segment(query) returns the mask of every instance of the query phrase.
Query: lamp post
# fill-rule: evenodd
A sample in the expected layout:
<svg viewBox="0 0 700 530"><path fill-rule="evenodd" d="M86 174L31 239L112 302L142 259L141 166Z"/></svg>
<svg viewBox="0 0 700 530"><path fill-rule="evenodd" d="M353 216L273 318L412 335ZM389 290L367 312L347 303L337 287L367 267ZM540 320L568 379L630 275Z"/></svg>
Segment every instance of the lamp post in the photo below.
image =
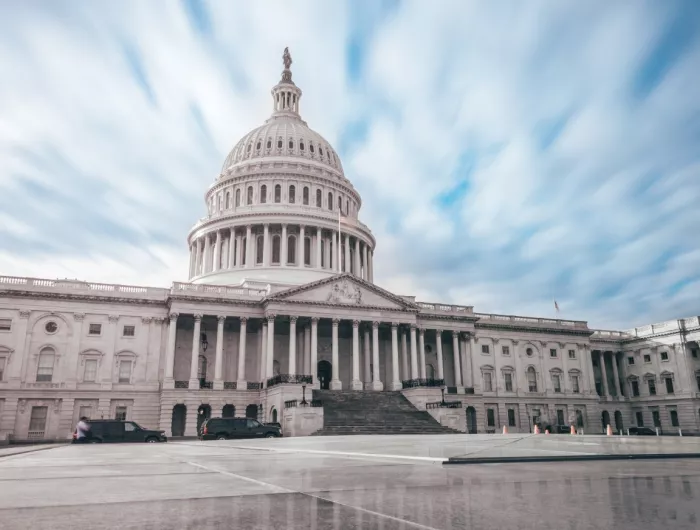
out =
<svg viewBox="0 0 700 530"><path fill-rule="evenodd" d="M445 403L445 388L444 384L441 388L442 397L442 401L441 403L444 407Z"/></svg>
<svg viewBox="0 0 700 530"><path fill-rule="evenodd" d="M303 384L302 387L303 395L301 403L301 405L306 405L307 403L305 399L305 394L306 384Z"/></svg>

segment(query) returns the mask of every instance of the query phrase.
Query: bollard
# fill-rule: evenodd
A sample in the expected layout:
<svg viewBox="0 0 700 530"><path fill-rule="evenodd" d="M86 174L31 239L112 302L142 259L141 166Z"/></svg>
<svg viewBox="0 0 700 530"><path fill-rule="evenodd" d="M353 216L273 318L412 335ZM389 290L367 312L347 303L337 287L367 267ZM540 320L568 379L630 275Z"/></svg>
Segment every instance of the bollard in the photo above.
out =
<svg viewBox="0 0 700 530"><path fill-rule="evenodd" d="M576 433L576 429L573 424L572 426L571 424L570 429L570 433L571 435L575 435Z"/></svg>
<svg viewBox="0 0 700 530"><path fill-rule="evenodd" d="M655 429L657 437L658 436L660 435L659 430L659 429L657 426Z"/></svg>
<svg viewBox="0 0 700 530"><path fill-rule="evenodd" d="M678 430L680 438L681 437L684 435L682 435L682 431L680 427Z"/></svg>
<svg viewBox="0 0 700 530"><path fill-rule="evenodd" d="M506 435L507 433L508 435L508 429L506 425L503 426L503 430L502 434Z"/></svg>
<svg viewBox="0 0 700 530"><path fill-rule="evenodd" d="M627 435L630 436L630 430L628 427L627 431Z"/></svg>
<svg viewBox="0 0 700 530"><path fill-rule="evenodd" d="M613 432L610 424L608 424L606 430L607 437L608 436L612 436L613 434Z"/></svg>
<svg viewBox="0 0 700 530"><path fill-rule="evenodd" d="M534 427L533 433L537 435L538 434L540 434L540 430L538 425L536 423Z"/></svg>
<svg viewBox="0 0 700 530"><path fill-rule="evenodd" d="M549 429L545 429L545 434L547 435L551 434L550 433Z"/></svg>

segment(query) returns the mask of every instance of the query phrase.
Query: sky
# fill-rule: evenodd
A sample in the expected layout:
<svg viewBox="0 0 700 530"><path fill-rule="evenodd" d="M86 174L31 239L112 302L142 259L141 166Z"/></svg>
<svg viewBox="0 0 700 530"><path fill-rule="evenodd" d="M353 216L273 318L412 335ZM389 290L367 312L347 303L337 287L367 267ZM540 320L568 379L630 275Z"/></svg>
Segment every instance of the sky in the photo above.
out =
<svg viewBox="0 0 700 530"><path fill-rule="evenodd" d="M337 148L347 176L364 199L360 217L376 236L375 282L390 291L423 301L473 305L478 312L586 320L593 329L622 329L700 314L700 1L550 1L388 0L340 1L106 0L22 1L0 0L0 274L165 287L188 278L187 231L206 212L204 193L218 175L224 158L240 137L263 122L272 110L270 88L279 80L283 47L291 48L294 80L302 90L301 116Z"/></svg>

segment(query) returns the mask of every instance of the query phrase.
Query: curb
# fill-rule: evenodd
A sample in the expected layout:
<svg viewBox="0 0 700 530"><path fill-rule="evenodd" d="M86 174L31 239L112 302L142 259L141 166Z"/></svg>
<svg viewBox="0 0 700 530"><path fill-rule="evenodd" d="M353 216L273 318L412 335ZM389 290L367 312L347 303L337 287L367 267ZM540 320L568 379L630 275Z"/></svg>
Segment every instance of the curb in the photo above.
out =
<svg viewBox="0 0 700 530"><path fill-rule="evenodd" d="M0 454L0 458L5 458L15 456L19 456L30 453L36 452L53 449L70 445L71 444L53 444L49 447L44 447L29 449L25 451L11 453L9 454Z"/></svg>
<svg viewBox="0 0 700 530"><path fill-rule="evenodd" d="M700 453L650 453L646 454L614 454L558 456L535 456L513 457L453 457L448 459L443 465L461 465L480 464L503 463L530 463L553 462L607 461L618 460L647 460L700 458Z"/></svg>

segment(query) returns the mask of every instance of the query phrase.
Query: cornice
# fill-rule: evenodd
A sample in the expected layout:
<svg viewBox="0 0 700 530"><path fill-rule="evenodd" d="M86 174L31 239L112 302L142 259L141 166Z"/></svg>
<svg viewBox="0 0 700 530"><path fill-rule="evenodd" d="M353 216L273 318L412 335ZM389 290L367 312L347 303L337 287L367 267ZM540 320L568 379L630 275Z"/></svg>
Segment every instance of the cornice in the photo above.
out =
<svg viewBox="0 0 700 530"><path fill-rule="evenodd" d="M158 305L164 307L167 305L167 299L159 300L135 298L115 297L64 292L25 291L11 290L13 291L0 291L0 296L14 297L18 298L51 299L75 301L83 301L99 303L103 303L141 305Z"/></svg>
<svg viewBox="0 0 700 530"><path fill-rule="evenodd" d="M577 330L569 328L565 329L545 327L532 327L482 323L478 322L474 325L476 329L485 329L494 330L513 331L531 333L548 333L562 335L572 335L585 336L589 337L592 333L592 331L588 329L584 330Z"/></svg>
<svg viewBox="0 0 700 530"><path fill-rule="evenodd" d="M278 304L286 306L298 306L296 305L330 308L337 310L341 309L356 310L360 312L367 310L374 311L384 311L397 313L416 314L416 310L409 308L391 308L384 306L360 305L352 305L334 304L325 302L275 299L265 300L263 302L265 308L272 304Z"/></svg>

